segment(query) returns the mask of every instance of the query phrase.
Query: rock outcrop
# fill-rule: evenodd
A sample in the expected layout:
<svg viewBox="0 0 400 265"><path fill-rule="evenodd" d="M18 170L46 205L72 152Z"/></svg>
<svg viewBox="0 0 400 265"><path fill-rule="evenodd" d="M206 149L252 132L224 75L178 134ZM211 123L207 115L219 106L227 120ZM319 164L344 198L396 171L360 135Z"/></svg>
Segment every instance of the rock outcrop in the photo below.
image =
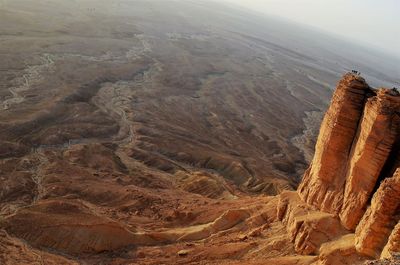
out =
<svg viewBox="0 0 400 265"><path fill-rule="evenodd" d="M335 240L326 243L321 246L320 251L319 259L316 265L329 265L350 264L359 264L365 261L365 257L357 253L354 242L355 242L355 238L354 234L348 234Z"/></svg>
<svg viewBox="0 0 400 265"><path fill-rule="evenodd" d="M399 220L398 212L400 208L400 170L398 170L392 178L389 178L383 181L378 190L375 194L372 200L372 204L357 227L356 232L356 244L357 250L361 253L377 258L379 257L394 227Z"/></svg>
<svg viewBox="0 0 400 265"><path fill-rule="evenodd" d="M388 242L383 251L381 255L381 258L392 258L396 252L398 255L400 252L400 222L399 222L394 229L391 234L389 238Z"/></svg>
<svg viewBox="0 0 400 265"><path fill-rule="evenodd" d="M79 265L79 263L60 256L49 253L46 253L46 251L35 250L31 248L28 244L19 239L11 237L6 231L0 229L0 264L5 265L27 264L34 265L40 265L44 264L49 265Z"/></svg>
<svg viewBox="0 0 400 265"><path fill-rule="evenodd" d="M113 250L143 242L136 235L129 231L118 223L94 214L85 206L78 202L64 201L49 201L21 210L15 215L6 220L2 226L11 234L27 241L33 246L38 247L50 248L59 251L73 255L77 255L85 253L98 253Z"/></svg>
<svg viewBox="0 0 400 265"><path fill-rule="evenodd" d="M347 174L343 205L340 215L343 225L348 229L354 230L357 224L363 216L368 201L384 166L391 152L396 139L399 135L400 123L400 116L396 113L400 108L400 98L395 96L390 95L390 90L381 89L375 97L370 98L366 104L357 139L350 162L349 169Z"/></svg>
<svg viewBox="0 0 400 265"><path fill-rule="evenodd" d="M211 171L190 171L175 162L173 170L163 166L172 157L160 156L160 160L148 160L145 153L135 153L131 147L119 148L113 144L75 144L61 151L56 149L38 150L16 163L17 159L6 160L0 164L0 172L15 172L9 180L0 174L0 178L6 186L2 198L15 196L14 205L0 206L0 264L38 264L42 264L41 257L49 264L72 264L76 261L91 264L107 263L162 264L213 264L362 265L368 260L382 259L376 262L396 260L400 245L400 96L395 90L373 89L358 75L346 74L339 84L321 127L314 158L297 191L284 191L278 196L250 196L234 186L234 177L231 182L216 173L214 158L205 160ZM269 190L268 185L251 180L254 191ZM242 176L239 170L233 170L237 176ZM233 167L227 165L224 170L230 171Z"/></svg>
<svg viewBox="0 0 400 265"><path fill-rule="evenodd" d="M297 253L304 255L318 254L320 248L322 244L332 240L342 235L346 234L346 230L342 227L338 218L331 214L315 210L311 207L302 201L296 192L287 191L282 193L279 197L278 208L277 213L278 219L286 225L288 233L291 238Z"/></svg>
<svg viewBox="0 0 400 265"><path fill-rule="evenodd" d="M371 89L360 75L346 74L339 83L327 112L322 123L313 160L305 174L297 192L285 192L281 194L277 209L277 217L285 225L297 253L304 255L317 254L319 258L317 264L335 265L340 264L361 264L366 258L391 258L393 254L400 250L400 166L400 96L397 91L382 88L377 90Z"/></svg>
<svg viewBox="0 0 400 265"><path fill-rule="evenodd" d="M338 215L342 205L343 195L343 189L346 179L346 171L351 149L363 111L363 107L367 98L370 88L363 78L348 73L339 83L329 108L323 120L320 131L315 150L315 154L312 162L305 174L302 182L298 190L300 195L307 204L316 206L323 211Z"/></svg>

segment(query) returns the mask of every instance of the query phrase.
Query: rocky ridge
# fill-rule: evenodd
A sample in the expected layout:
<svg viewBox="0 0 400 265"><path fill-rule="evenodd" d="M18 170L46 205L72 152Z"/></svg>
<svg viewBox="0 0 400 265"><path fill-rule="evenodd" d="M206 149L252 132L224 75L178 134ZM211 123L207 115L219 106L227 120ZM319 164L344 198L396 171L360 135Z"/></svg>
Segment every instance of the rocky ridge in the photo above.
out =
<svg viewBox="0 0 400 265"><path fill-rule="evenodd" d="M399 121L400 97L395 90L371 88L361 76L347 73L339 83L322 124L314 157L297 191L287 190L276 196L249 196L211 171L190 171L180 168L174 174L155 169L132 158L133 152L129 145L122 148L110 143L85 143L73 145L61 150L56 148L38 149L27 157L6 159L0 163L0 172L14 172L0 196L10 199L2 204L0 223L0 263L9 265L20 264L96 264L206 264L224 264L329 265L396 264L400 247L400 180Z"/></svg>

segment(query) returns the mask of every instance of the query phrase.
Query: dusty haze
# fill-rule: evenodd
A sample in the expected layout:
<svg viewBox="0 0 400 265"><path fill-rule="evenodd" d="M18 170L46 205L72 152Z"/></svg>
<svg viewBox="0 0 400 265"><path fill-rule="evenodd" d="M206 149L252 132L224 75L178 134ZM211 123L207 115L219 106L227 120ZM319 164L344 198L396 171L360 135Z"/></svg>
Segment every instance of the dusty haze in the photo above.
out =
<svg viewBox="0 0 400 265"><path fill-rule="evenodd" d="M269 15L277 16L298 23L314 27L326 32L337 35L363 45L382 50L388 54L396 55L400 59L400 18L398 14L400 7L400 2L395 0L385 0L381 1L369 0L354 0L350 1L342 0L330 0L324 1L310 0L227 0L225 1L232 3ZM398 69L400 72L400 65Z"/></svg>

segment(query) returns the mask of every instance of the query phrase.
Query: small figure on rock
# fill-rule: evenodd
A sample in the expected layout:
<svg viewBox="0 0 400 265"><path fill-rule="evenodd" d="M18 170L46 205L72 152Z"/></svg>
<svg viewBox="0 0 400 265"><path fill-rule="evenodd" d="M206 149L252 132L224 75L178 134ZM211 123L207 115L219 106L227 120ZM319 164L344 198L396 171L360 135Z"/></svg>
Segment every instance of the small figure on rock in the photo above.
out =
<svg viewBox="0 0 400 265"><path fill-rule="evenodd" d="M360 75L361 73L359 71L355 70L351 70L352 73L356 75Z"/></svg>

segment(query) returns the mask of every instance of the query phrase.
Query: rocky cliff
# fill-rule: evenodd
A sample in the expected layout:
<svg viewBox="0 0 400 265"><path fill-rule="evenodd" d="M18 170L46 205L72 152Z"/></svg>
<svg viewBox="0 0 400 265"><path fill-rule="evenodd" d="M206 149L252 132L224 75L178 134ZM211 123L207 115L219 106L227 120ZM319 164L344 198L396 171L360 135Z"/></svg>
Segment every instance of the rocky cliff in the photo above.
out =
<svg viewBox="0 0 400 265"><path fill-rule="evenodd" d="M348 74L339 83L329 108L324 117L317 142L314 156L311 165L305 174L302 182L299 188L299 193L303 200L309 204L315 206L324 211L335 214L339 213L343 202L343 190L346 180L346 171L351 149L356 136L358 127L363 111L363 107L370 89L365 80L360 77Z"/></svg>
<svg viewBox="0 0 400 265"><path fill-rule="evenodd" d="M18 157L0 160L0 180L4 184L0 196L4 200L0 207L0 264L132 264L155 265L161 264L248 265L341 265L396 264L400 250L400 97L396 90L371 88L360 75L346 74L338 85L329 108L322 123L314 157L297 191L285 191L275 196L245 194L214 171L190 171L176 163L177 172L166 172L148 165L164 166L163 162L148 160L145 165L132 157L145 155L132 149L130 143L122 148L110 143L84 143L58 148L40 148L22 158ZM223 159L206 162L220 166ZM230 170L235 164L223 170Z"/></svg>
<svg viewBox="0 0 400 265"><path fill-rule="evenodd" d="M296 194L281 194L278 209L278 218L284 222L298 253L319 255L319 264L355 264L369 258L389 258L400 250L399 222L400 218L400 183L399 154L400 124L400 94L394 89L371 89L362 77L350 73L345 75L338 85L329 108L322 123L313 160L305 174Z"/></svg>

